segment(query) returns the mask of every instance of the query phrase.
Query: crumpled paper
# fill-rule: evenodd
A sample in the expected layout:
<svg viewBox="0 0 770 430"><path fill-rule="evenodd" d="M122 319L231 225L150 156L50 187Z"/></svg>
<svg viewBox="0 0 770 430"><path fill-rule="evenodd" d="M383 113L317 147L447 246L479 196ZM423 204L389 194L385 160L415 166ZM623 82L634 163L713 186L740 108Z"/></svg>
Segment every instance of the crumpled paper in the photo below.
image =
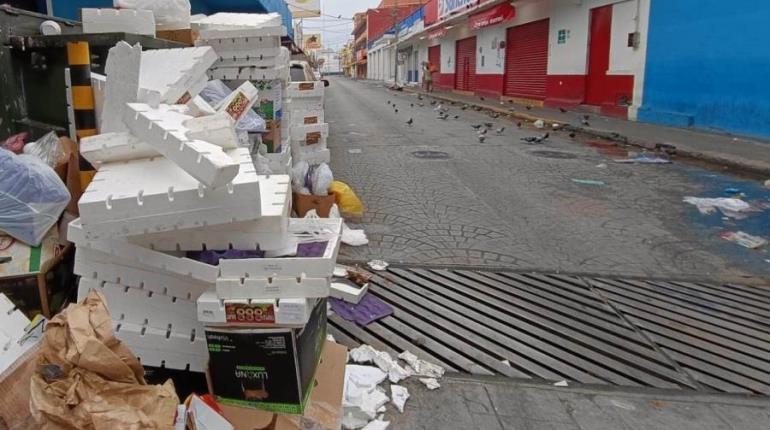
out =
<svg viewBox="0 0 770 430"><path fill-rule="evenodd" d="M101 292L92 291L81 304L72 304L48 323L40 348L36 372L32 377L30 406L33 416L42 430L105 430L128 429L132 430L169 429L173 426L174 418L179 402L171 381L155 386L146 385L143 368L132 352L114 336L111 319Z"/></svg>

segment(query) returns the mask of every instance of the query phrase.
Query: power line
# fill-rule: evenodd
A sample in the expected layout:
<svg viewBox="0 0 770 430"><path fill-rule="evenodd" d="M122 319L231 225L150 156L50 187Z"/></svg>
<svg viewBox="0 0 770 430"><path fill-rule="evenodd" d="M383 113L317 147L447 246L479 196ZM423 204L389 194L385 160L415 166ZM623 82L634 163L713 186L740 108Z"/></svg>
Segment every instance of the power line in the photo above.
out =
<svg viewBox="0 0 770 430"><path fill-rule="evenodd" d="M342 17L342 15L335 16L327 14L321 13L315 10L306 8L292 3L292 4L289 5L293 8L309 12L315 13L319 13L320 16L322 16L339 20L347 20L351 21L355 18L349 17Z"/></svg>

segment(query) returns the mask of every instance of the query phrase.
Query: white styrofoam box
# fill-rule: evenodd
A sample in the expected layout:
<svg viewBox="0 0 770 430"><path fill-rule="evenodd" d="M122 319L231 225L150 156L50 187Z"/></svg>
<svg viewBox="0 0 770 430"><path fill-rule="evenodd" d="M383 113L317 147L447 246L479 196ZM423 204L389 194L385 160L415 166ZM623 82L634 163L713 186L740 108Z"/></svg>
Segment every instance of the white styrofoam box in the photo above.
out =
<svg viewBox="0 0 770 430"><path fill-rule="evenodd" d="M247 147L228 151L229 155L241 163L238 175L225 187L211 190L205 187L169 160L162 158L155 158L103 164L78 202L82 225L87 239L93 240L105 237L126 236L201 227L232 222L252 220L263 215L260 194L260 182ZM265 212L271 212L272 208L265 208Z"/></svg>
<svg viewBox="0 0 770 430"><path fill-rule="evenodd" d="M141 66L139 101L151 104L163 103L172 104L183 103L197 95L196 88L198 92L204 87L199 84L207 69L212 66L217 59L217 55L211 47L192 47L188 48L164 49L143 51L141 58Z"/></svg>
<svg viewBox="0 0 770 430"><path fill-rule="evenodd" d="M223 67L247 67L251 66L258 67L279 67L288 65L280 54L280 48L255 48L242 50L217 50L218 59L213 66L214 68Z"/></svg>
<svg viewBox="0 0 770 430"><path fill-rule="evenodd" d="M180 333L132 324L113 320L115 336L125 344L140 361L142 365L147 366L160 367L197 372L206 372L208 360L208 351L204 333Z"/></svg>
<svg viewBox="0 0 770 430"><path fill-rule="evenodd" d="M151 327L156 329L169 330L180 333L190 333L194 330L198 333L203 333L203 326L196 318L196 300L189 300L185 297L178 297L157 293L144 289L129 287L114 283L81 279L78 290L78 297L85 297L92 288L102 293L105 297L107 305L113 320Z"/></svg>
<svg viewBox="0 0 770 430"><path fill-rule="evenodd" d="M106 163L144 158L156 157L161 155L156 150L127 132L119 132L115 133L106 133L82 138L80 142L80 155L97 168L100 164Z"/></svg>
<svg viewBox="0 0 770 430"><path fill-rule="evenodd" d="M91 75L91 83L94 99L94 113L96 118L97 131L101 132L101 122L103 110L106 86L106 76L92 72ZM71 94L68 90L67 97L68 95L68 104L72 106ZM70 119L71 123L70 125L74 127L74 115ZM68 81L68 87L71 85ZM69 75L67 75L67 79L69 79Z"/></svg>
<svg viewBox="0 0 770 430"><path fill-rule="evenodd" d="M289 126L299 125L320 124L325 122L324 110L322 108L317 110L285 110L284 115L286 122Z"/></svg>
<svg viewBox="0 0 770 430"><path fill-rule="evenodd" d="M102 252L119 258L125 261L146 266L191 278L203 282L213 282L217 279L218 271L217 267L186 258L180 258L157 251L139 246L125 241L120 238L109 238L93 240L86 239L79 218L69 223L68 230L68 239L74 243L80 248L87 248Z"/></svg>
<svg viewBox="0 0 770 430"><path fill-rule="evenodd" d="M309 298L322 298L330 295L330 278L284 277L276 277L274 278L222 278L216 282L216 292L218 297L222 299L279 299L296 297Z"/></svg>
<svg viewBox="0 0 770 430"><path fill-rule="evenodd" d="M140 86L140 81L142 57L141 47L138 43L133 47L124 41L120 41L114 47L110 48L105 68L107 79L104 95L104 104L102 113L100 133L123 132L129 131L123 121L123 115L128 103L136 102Z"/></svg>
<svg viewBox="0 0 770 430"><path fill-rule="evenodd" d="M309 146L320 143L328 138L329 132L329 127L327 123L320 123L318 124L312 124L306 125L302 124L298 125L292 125L290 129L290 135L292 143L297 142L302 145Z"/></svg>
<svg viewBox="0 0 770 430"><path fill-rule="evenodd" d="M316 97L314 98L295 98L297 99L288 98L284 99L284 110L288 111L291 110L324 110L324 99Z"/></svg>
<svg viewBox="0 0 770 430"><path fill-rule="evenodd" d="M301 219L291 219L288 230L301 242L316 242L329 241L322 257L302 257L220 260L220 278L271 278L288 277L327 278L331 276L335 265L340 243L341 219Z"/></svg>
<svg viewBox="0 0 770 430"><path fill-rule="evenodd" d="M319 98L323 99L325 87L323 81L309 81L307 82L292 82L288 84L286 92L287 96L292 99L309 98Z"/></svg>
<svg viewBox="0 0 770 430"><path fill-rule="evenodd" d="M248 55L256 54L257 56L273 52L281 49L281 38L276 36L266 36L264 37L227 38L211 39L204 39L198 38L195 43L196 46L210 46L218 53L242 52Z"/></svg>
<svg viewBox="0 0 770 430"><path fill-rule="evenodd" d="M239 325L239 323L227 323L225 306L229 303L239 303L248 304L252 303L273 305L275 314L275 326L304 326L308 321L313 309L317 303L317 299L297 298L292 298L265 300L257 299L225 300L219 298L216 293L207 293L200 296L197 302L197 316L199 321L207 325ZM270 324L258 324L262 326L270 326Z"/></svg>
<svg viewBox="0 0 770 430"><path fill-rule="evenodd" d="M231 116L224 112L211 115L192 118L184 121L183 126L188 130L186 133L187 138L201 140L221 147L225 149L235 149L240 145L235 130L235 124Z"/></svg>
<svg viewBox="0 0 770 430"><path fill-rule="evenodd" d="M4 294L0 294L0 375L17 361L20 357L36 343L34 342L25 342L24 345L19 345L18 341L25 335L25 328L29 325L30 321Z"/></svg>
<svg viewBox="0 0 770 430"><path fill-rule="evenodd" d="M215 114L216 110L210 105L201 97L199 95L194 97L187 103L188 111L191 116L197 117L211 115Z"/></svg>
<svg viewBox="0 0 770 430"><path fill-rule="evenodd" d="M195 301L200 294L214 289L214 285L198 281L191 278L178 275L120 259L101 252L85 248L77 248L75 256L74 273L80 275L81 279L86 279L96 282L110 282L151 291L155 293L171 295L175 297L181 297Z"/></svg>
<svg viewBox="0 0 770 430"><path fill-rule="evenodd" d="M233 119L237 123L245 113L251 109L258 99L258 89L249 81L243 83L215 106L218 112L227 112Z"/></svg>
<svg viewBox="0 0 770 430"><path fill-rule="evenodd" d="M311 165L315 165L323 163L330 163L330 150L325 148L318 150L307 150L312 147L300 147L295 150L295 146L292 146L292 158L294 162L299 162L304 161Z"/></svg>
<svg viewBox="0 0 770 430"><path fill-rule="evenodd" d="M198 140L191 140L186 136L187 129L180 129L169 116L169 112L155 109L146 104L130 103L129 110L125 112L124 121L134 135L151 146L186 172L208 187L213 188L219 187L228 183L238 174L239 163L227 155L219 146Z"/></svg>
<svg viewBox="0 0 770 430"><path fill-rule="evenodd" d="M245 28L266 28L280 26L282 23L282 19L279 13L258 14L254 13L243 13L221 12L210 15L198 17L190 21L192 29L222 29Z"/></svg>
<svg viewBox="0 0 770 430"><path fill-rule="evenodd" d="M265 154L265 157L268 161L268 166L274 174L289 174L292 164L291 147L286 140L281 146L281 152L277 153L269 153Z"/></svg>
<svg viewBox="0 0 770 430"><path fill-rule="evenodd" d="M354 304L358 304L364 295L367 293L369 285L368 283L361 287L356 286L341 282L332 281L330 287L330 296Z"/></svg>
<svg viewBox="0 0 770 430"><path fill-rule="evenodd" d="M261 177L259 182L262 214L259 218L247 221L214 225L199 228L149 234L129 237L128 241L135 244L162 251L185 250L200 250L204 249L219 250L232 248L241 250L254 249L258 243L260 250L274 250L283 248L287 245L288 236L290 197L290 178L285 175L271 175Z"/></svg>
<svg viewBox="0 0 770 430"><path fill-rule="evenodd" d="M155 20L153 12L149 10L111 9L81 8L83 34L124 32L125 33L155 36Z"/></svg>
<svg viewBox="0 0 770 430"><path fill-rule="evenodd" d="M289 76L288 67L281 66L279 67L266 68L256 67L219 67L213 68L208 71L208 75L210 79L232 80L280 80L287 81Z"/></svg>
<svg viewBox="0 0 770 430"><path fill-rule="evenodd" d="M254 28L232 29L203 29L199 30L199 38L206 39L242 38L271 37L283 37L289 35L285 26L279 26L277 27Z"/></svg>

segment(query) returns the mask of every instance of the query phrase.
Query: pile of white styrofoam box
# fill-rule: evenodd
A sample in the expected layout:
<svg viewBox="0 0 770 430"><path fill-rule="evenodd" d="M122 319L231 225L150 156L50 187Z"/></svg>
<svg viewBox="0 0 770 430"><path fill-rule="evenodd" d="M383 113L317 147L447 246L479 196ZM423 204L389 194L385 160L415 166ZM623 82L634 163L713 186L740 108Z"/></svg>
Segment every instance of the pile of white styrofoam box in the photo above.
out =
<svg viewBox="0 0 770 430"><path fill-rule="evenodd" d="M110 50L106 78L94 76L101 86L102 121L111 131L81 140L81 154L98 169L79 202L80 217L69 224L67 237L76 244L75 273L81 276L78 295L83 297L93 288L105 293L117 336L147 365L204 372L208 358L203 328L211 319L199 319L199 303L205 310L210 303L200 297L212 297L224 307L227 300L257 300L272 304L277 319L272 324L302 325L313 304L329 294L329 285L339 246L340 221L299 220L290 222L291 181L287 175L258 175L248 149L239 146L234 124L243 110L250 109L257 95L255 87L248 82L228 96L220 106L206 106L197 95L214 60L210 46L143 53L140 47L120 43ZM228 250L263 251L268 258L241 260L222 260L215 266L186 257L189 251ZM312 242L326 251L314 258L279 257L295 255L304 242Z"/></svg>
<svg viewBox="0 0 770 430"><path fill-rule="evenodd" d="M322 81L314 81L312 82L293 82L288 85L284 102L284 115L289 133L293 162L305 161L311 165L330 162L330 153L327 147L327 141L329 130L328 124L324 123L324 85Z"/></svg>
<svg viewBox="0 0 770 430"><path fill-rule="evenodd" d="M154 15L152 11L148 10L115 9L107 8L103 9L91 8L81 8L82 18L83 33L87 34L92 33L109 33L120 32L132 34L146 35L154 37L156 28Z"/></svg>
<svg viewBox="0 0 770 430"><path fill-rule="evenodd" d="M225 80L288 80L288 60L281 48L281 37L287 35L279 14L218 13L213 15L200 18L192 21L192 28L198 32L197 46L208 46L213 48L218 58L207 74L210 78Z"/></svg>
<svg viewBox="0 0 770 430"><path fill-rule="evenodd" d="M0 294L0 375L4 372L11 366L27 351L36 343L34 342L23 342L22 339L26 333L26 329L30 321L4 294Z"/></svg>

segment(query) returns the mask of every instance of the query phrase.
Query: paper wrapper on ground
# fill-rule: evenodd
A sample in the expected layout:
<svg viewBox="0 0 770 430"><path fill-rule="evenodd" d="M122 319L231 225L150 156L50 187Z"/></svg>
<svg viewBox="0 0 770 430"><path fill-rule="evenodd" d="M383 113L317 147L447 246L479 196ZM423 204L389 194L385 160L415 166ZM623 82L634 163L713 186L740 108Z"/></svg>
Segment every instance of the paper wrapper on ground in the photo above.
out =
<svg viewBox="0 0 770 430"><path fill-rule="evenodd" d="M104 430L127 429L166 429L171 427L179 400L170 381L160 387L146 385L141 364L127 347L114 337L111 319L102 294L92 291L82 303L71 305L50 321L40 346L37 367L31 383L31 407L33 415L42 429ZM59 375L50 371L60 369Z"/></svg>

